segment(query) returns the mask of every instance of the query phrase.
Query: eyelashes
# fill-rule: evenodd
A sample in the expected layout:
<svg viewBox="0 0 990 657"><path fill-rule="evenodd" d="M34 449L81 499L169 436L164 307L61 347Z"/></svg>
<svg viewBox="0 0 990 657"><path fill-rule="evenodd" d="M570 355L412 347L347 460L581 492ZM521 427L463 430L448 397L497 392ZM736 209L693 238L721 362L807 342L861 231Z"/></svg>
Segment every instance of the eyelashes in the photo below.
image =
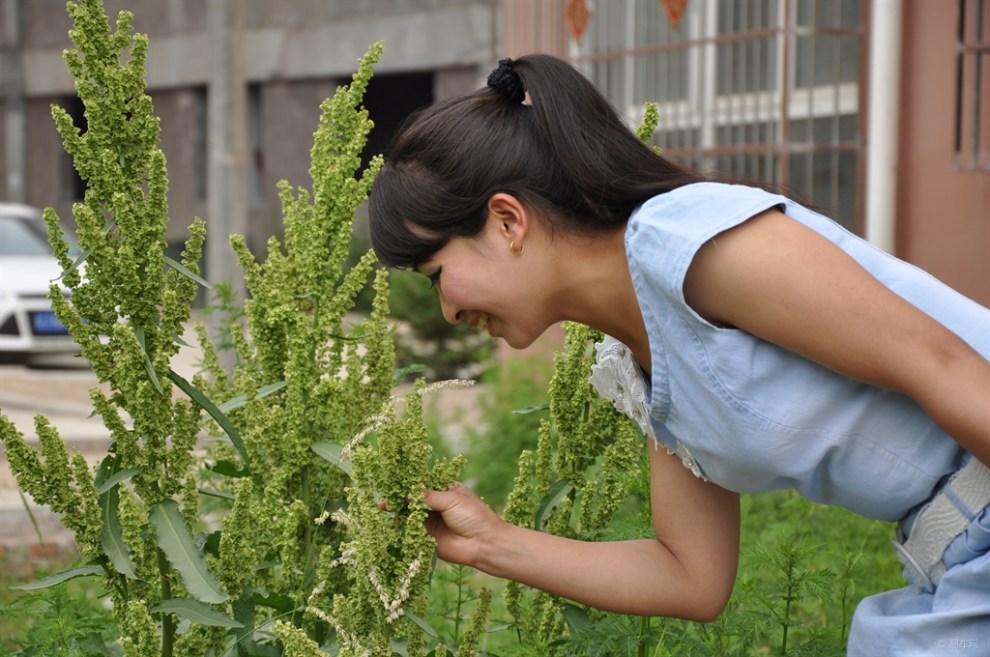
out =
<svg viewBox="0 0 990 657"><path fill-rule="evenodd" d="M429 275L430 288L436 288L440 281L440 277L442 269L440 266L433 274Z"/></svg>

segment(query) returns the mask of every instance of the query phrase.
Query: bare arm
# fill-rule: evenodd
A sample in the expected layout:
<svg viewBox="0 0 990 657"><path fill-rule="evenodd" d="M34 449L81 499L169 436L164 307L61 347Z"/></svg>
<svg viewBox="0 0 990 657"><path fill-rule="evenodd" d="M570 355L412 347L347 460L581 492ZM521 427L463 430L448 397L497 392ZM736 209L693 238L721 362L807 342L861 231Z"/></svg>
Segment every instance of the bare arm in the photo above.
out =
<svg viewBox="0 0 990 657"><path fill-rule="evenodd" d="M599 609L629 614L671 616L706 621L718 616L728 599L736 576L739 535L738 495L697 479L674 457L651 447L651 500L656 539L607 542L587 542L559 537L506 523L461 484L447 492L427 491L426 502L434 510L428 526L431 534L437 539L439 556L446 561L469 565L492 575L511 579Z"/></svg>
<svg viewBox="0 0 990 657"><path fill-rule="evenodd" d="M990 363L948 329L885 287L835 244L777 210L771 210L717 236L698 252L689 270L684 286L688 303L709 321L742 329L857 380L904 393L920 404L936 423L981 461L990 465Z"/></svg>

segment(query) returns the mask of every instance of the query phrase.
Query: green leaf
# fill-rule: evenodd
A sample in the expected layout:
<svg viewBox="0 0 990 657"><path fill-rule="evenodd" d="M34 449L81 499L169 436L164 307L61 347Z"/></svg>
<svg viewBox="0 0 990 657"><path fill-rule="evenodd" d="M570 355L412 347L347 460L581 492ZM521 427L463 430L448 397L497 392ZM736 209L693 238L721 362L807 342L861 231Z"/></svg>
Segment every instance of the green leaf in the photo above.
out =
<svg viewBox="0 0 990 657"><path fill-rule="evenodd" d="M57 573L33 582L9 588L19 590L38 590L54 586L77 577L105 574L105 570L99 566L84 566L74 568Z"/></svg>
<svg viewBox="0 0 990 657"><path fill-rule="evenodd" d="M217 406L222 412L227 413L243 406L247 403L247 397L244 395L239 395ZM262 399L286 387L287 381L280 381L259 388L255 399Z"/></svg>
<svg viewBox="0 0 990 657"><path fill-rule="evenodd" d="M207 469L223 476L238 478L250 477L250 471L239 469L234 462L227 460L219 460L211 466L207 466Z"/></svg>
<svg viewBox="0 0 990 657"><path fill-rule="evenodd" d="M282 613L287 613L293 611L296 607L295 601L291 598L283 594L277 593L271 593L255 591L252 597L253 605L268 607Z"/></svg>
<svg viewBox="0 0 990 657"><path fill-rule="evenodd" d="M64 278L65 276L79 268L88 258L92 254L92 249L86 248L80 254L68 269L64 270L61 277ZM105 235L109 233L116 224L116 217L110 217L105 223L102 229L102 234Z"/></svg>
<svg viewBox="0 0 990 657"><path fill-rule="evenodd" d="M319 441L311 445L312 451L336 466L344 473L353 478L353 469L350 460L343 457L343 446L325 441Z"/></svg>
<svg viewBox="0 0 990 657"><path fill-rule="evenodd" d="M552 511L562 502L564 498L574 490L574 485L565 480L560 480L551 485L547 493L540 502L534 520L534 529L542 531Z"/></svg>
<svg viewBox="0 0 990 657"><path fill-rule="evenodd" d="M586 610L573 604L566 603L562 605L562 611L566 621L572 634L576 633L580 630L590 626L594 623L593 622Z"/></svg>
<svg viewBox="0 0 990 657"><path fill-rule="evenodd" d="M152 506L149 517L157 538L158 544L172 565L182 575L183 583L188 592L202 602L219 603L228 599L228 595L222 591L219 583L209 570L205 561L199 551L175 501L166 500Z"/></svg>
<svg viewBox="0 0 990 657"><path fill-rule="evenodd" d="M246 588L239 599L232 603L233 618L242 626L235 634L238 657L249 657L252 646L251 637L254 633L255 606L251 589Z"/></svg>
<svg viewBox="0 0 990 657"><path fill-rule="evenodd" d="M404 616L418 626L428 635L433 638L438 638L438 633L422 618L404 609Z"/></svg>
<svg viewBox="0 0 990 657"><path fill-rule="evenodd" d="M116 570L130 579L137 579L136 566L131 558L129 549L123 539L118 515L119 495L119 489L113 485L104 493L99 496L102 524L102 548Z"/></svg>
<svg viewBox="0 0 990 657"><path fill-rule="evenodd" d="M512 410L511 412L515 414L528 414L548 409L549 407L549 403L546 402L542 403Z"/></svg>
<svg viewBox="0 0 990 657"><path fill-rule="evenodd" d="M97 495L101 495L108 491L122 481L128 479L141 472L141 468L130 468L123 470L117 471L100 483L96 488Z"/></svg>
<svg viewBox="0 0 990 657"><path fill-rule="evenodd" d="M394 375L393 380L396 384L403 380L406 376L426 371L428 369L426 365L422 364L414 364L396 369Z"/></svg>
<svg viewBox="0 0 990 657"><path fill-rule="evenodd" d="M233 628L242 628L242 624L203 603L196 600L182 598L180 599L170 599L161 601L150 609L150 613L170 613L200 625Z"/></svg>
<svg viewBox="0 0 990 657"><path fill-rule="evenodd" d="M160 394L164 394L164 392L148 353L147 352L145 332L143 327L138 326L134 328L134 332L144 355L144 362L145 368L150 378L156 389Z"/></svg>
<svg viewBox="0 0 990 657"><path fill-rule="evenodd" d="M214 419L227 435L244 462L245 469L250 470L250 463L247 450L237 430L226 415L203 393L177 373L170 369L168 375L171 380Z"/></svg>
<svg viewBox="0 0 990 657"><path fill-rule="evenodd" d="M212 289L212 286L204 279L196 273L172 258L163 255L163 259L166 265L167 265L181 274L208 289Z"/></svg>
<svg viewBox="0 0 990 657"><path fill-rule="evenodd" d="M217 491L200 488L197 490L200 494L212 497L234 501L236 500L236 496L231 493L223 491Z"/></svg>

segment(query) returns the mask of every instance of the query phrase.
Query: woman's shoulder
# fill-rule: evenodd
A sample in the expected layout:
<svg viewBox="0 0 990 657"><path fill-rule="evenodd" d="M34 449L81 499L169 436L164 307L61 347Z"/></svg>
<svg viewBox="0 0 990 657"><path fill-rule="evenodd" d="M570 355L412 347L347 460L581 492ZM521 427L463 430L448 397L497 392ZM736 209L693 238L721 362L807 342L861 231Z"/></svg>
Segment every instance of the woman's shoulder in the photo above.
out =
<svg viewBox="0 0 990 657"><path fill-rule="evenodd" d="M752 185L707 181L687 184L650 198L634 211L631 220L640 221L654 221L667 219L680 222L699 217L721 218L730 222L734 217L748 218L761 211L777 205L783 205L788 202L787 198Z"/></svg>

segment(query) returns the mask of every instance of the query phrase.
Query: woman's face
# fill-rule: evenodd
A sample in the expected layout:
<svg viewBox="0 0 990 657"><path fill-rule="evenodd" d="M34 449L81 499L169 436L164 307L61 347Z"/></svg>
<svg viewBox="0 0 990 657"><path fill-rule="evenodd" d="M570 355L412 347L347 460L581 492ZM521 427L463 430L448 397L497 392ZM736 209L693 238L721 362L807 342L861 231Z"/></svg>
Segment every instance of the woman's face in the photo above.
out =
<svg viewBox="0 0 990 657"><path fill-rule="evenodd" d="M528 346L557 320L546 301L549 282L543 260L547 255L537 234L529 228L520 236L514 227L490 214L483 231L473 237L454 237L417 270L429 278L437 290L444 316L451 323L467 322L494 337L501 337L513 348L521 349ZM521 255L516 255L520 244L525 248Z"/></svg>

